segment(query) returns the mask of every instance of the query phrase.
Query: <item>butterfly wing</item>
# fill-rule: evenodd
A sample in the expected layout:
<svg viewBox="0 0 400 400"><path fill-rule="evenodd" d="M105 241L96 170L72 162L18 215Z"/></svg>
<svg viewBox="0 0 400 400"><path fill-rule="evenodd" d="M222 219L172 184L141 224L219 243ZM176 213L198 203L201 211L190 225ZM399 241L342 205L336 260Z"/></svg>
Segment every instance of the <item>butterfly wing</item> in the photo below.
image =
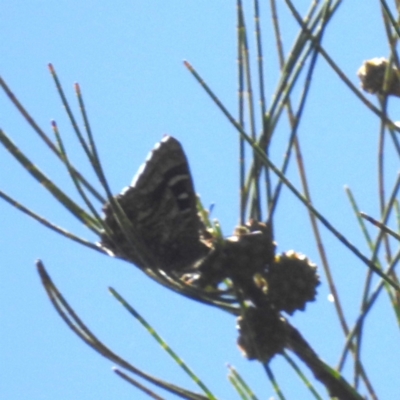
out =
<svg viewBox="0 0 400 400"><path fill-rule="evenodd" d="M105 216L104 221L110 229L111 235L104 234L101 239L102 246L111 251L117 256L128 260L143 268L151 267L161 269L165 271L178 271L190 266L204 257L210 250L201 240L204 227L198 215L196 205L196 197L187 159L179 142L171 136L166 136L153 150L135 177L131 185L114 198L119 204L140 238L140 245L135 247L122 231L112 211L110 204L106 203L103 209ZM141 251L150 253L156 265L149 266L143 265Z"/></svg>

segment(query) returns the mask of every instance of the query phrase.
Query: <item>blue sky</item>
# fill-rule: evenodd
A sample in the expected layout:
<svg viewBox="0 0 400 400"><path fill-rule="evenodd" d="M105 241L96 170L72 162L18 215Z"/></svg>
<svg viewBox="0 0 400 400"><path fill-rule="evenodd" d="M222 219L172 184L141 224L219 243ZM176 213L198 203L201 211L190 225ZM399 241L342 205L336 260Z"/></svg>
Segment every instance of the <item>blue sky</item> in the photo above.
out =
<svg viewBox="0 0 400 400"><path fill-rule="evenodd" d="M47 0L26 2L3 1L0 29L0 73L39 124L50 133L50 120L55 118L76 164L90 176L90 169L76 143L47 68L47 63L52 62L76 111L73 83L79 82L107 176L115 193L127 186L148 153L165 133L180 139L188 157L196 188L205 205L215 204L213 215L220 220L225 235L230 234L238 221L238 156L237 133L183 66L184 58L191 62L234 115L237 111L235 2L125 1L110 3ZM106 291L111 285L125 296L221 399L237 398L226 378L226 363L235 365L262 399L274 396L260 366L245 360L236 350L235 320L220 311L184 299L153 282L132 265L97 254L49 231L5 203L0 201L1 226L0 315L0 399L15 400L148 398L112 374L111 363L92 351L70 332L53 310L40 284L34 265L36 258L43 260L56 284L87 324L105 343L145 371L197 391L197 389L135 320L128 315ZM352 188L363 210L378 217L376 160L379 122L344 85L320 58L299 134L315 206L354 243L369 254L343 190L345 183ZM388 54L377 2L366 2L361 6L346 0L332 21L324 38L324 47L357 85L356 72L363 60ZM400 390L397 384L400 351L391 338L396 337L395 322L383 297L372 313L365 338L366 366L382 399L400 397ZM0 152L0 188L48 219L91 240L97 240L63 209L1 147ZM331 303L327 299L329 292L323 275L318 300L290 319L325 361L335 366L344 340ZM0 95L0 125L46 174L76 196L65 171L41 143L4 95ZM321 265L305 209L284 189L275 220L275 233L279 251L295 249ZM356 316L366 268L327 231L321 230L350 325ZM272 37L271 21L264 11L263 30L265 36L266 84L269 101L278 80L277 64ZM308 398L309 394L282 360L276 356L271 365L289 398ZM288 52L299 28L281 5L284 47ZM289 129L283 118L274 142L272 158L280 164ZM393 156L388 158L388 183L393 182L398 164ZM300 183L293 162L288 172L295 185ZM392 101L392 117L396 120L397 103ZM376 28L366 30L366 21Z"/></svg>

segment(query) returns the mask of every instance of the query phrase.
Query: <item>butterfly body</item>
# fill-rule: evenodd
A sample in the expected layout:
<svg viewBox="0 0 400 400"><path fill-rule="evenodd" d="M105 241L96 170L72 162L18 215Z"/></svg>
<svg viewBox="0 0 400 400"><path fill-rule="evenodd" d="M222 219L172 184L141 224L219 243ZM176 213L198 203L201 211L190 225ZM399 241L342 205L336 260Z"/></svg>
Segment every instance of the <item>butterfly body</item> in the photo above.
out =
<svg viewBox="0 0 400 400"><path fill-rule="evenodd" d="M100 244L116 256L132 262L142 268L154 268L166 271L180 271L193 265L207 255L209 249L202 240L202 234L204 226L199 217L196 206L196 197L187 159L179 142L171 136L165 136L149 155L145 163L139 170L131 185L114 198L134 229L135 233L131 238L124 232L116 218L110 203L106 203L103 209L105 216L104 222L108 226L111 233L103 233ZM155 265L145 265L144 259L148 253ZM135 243L135 236L140 240Z"/></svg>

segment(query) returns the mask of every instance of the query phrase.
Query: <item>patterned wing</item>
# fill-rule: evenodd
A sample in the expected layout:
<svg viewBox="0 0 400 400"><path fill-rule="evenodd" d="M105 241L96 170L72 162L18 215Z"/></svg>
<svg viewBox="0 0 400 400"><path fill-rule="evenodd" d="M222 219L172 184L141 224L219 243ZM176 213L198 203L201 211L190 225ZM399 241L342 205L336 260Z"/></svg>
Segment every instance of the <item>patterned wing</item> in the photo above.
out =
<svg viewBox="0 0 400 400"><path fill-rule="evenodd" d="M120 227L112 211L110 204L106 203L103 209L105 216L104 220L112 233L108 235L104 233L101 238L101 245L117 256L132 262L142 268L157 268L168 272L182 270L190 266L207 255L209 249L201 240L204 227L198 215L196 205L196 197L187 159L179 142L172 137L166 136L156 146L138 172L131 185L115 198L134 227L136 233L140 238L140 246L131 246L132 240L127 239ZM156 265L143 265L140 255L141 251L151 254Z"/></svg>

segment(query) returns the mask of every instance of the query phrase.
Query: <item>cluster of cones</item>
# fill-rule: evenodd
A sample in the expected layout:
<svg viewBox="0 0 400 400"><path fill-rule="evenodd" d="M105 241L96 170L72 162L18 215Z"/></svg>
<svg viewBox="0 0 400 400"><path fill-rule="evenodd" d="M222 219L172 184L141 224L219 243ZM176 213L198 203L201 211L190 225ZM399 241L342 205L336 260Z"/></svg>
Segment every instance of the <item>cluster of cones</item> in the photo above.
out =
<svg viewBox="0 0 400 400"><path fill-rule="evenodd" d="M200 275L197 283L204 287L215 287L227 279L232 283L232 287L241 303L242 312L238 319L237 327L239 332L238 345L247 358L267 362L276 354L281 353L287 343L286 323L281 313L285 312L291 315L298 310L304 310L307 302L314 301L316 294L316 288L320 283L316 268L304 255L290 251L280 254L275 254L276 245L273 241L268 225L253 221L243 227L238 228L233 236L215 246L213 251L202 264L199 268Z"/></svg>

